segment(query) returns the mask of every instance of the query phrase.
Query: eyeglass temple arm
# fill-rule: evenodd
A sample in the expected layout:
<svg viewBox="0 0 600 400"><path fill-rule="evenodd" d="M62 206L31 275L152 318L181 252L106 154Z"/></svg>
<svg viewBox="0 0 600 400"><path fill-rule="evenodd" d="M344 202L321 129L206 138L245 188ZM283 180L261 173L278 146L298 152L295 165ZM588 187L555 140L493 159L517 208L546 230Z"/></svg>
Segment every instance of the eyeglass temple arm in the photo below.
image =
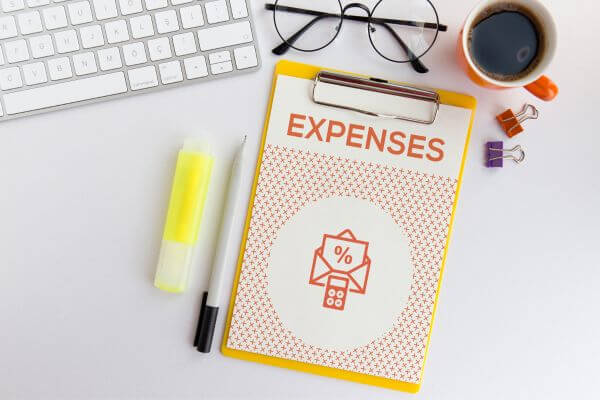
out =
<svg viewBox="0 0 600 400"><path fill-rule="evenodd" d="M290 49L290 45L292 45L309 29L317 22L322 19L330 17L326 15L321 15L314 18L305 25L299 30L278 46L273 49L272 52L277 55L282 55L286 53Z"/></svg>
<svg viewBox="0 0 600 400"><path fill-rule="evenodd" d="M442 32L448 31L446 25L427 22L422 22L381 18L371 18L370 22L381 24L386 23L391 24L422 27L433 29L437 29ZM276 8L279 11L283 11L308 15L321 16L327 16L339 18L340 14L329 13L306 9L278 5ZM344 15L345 19L363 22L369 22L369 18L364 16L350 15ZM265 3L265 9L270 10L275 10L275 5L271 3Z"/></svg>
<svg viewBox="0 0 600 400"><path fill-rule="evenodd" d="M426 73L430 71L422 62L419 58L415 56L415 55L406 44L394 30L386 23L378 24L379 25L385 27L388 32L394 36L400 46L404 51L407 55L409 57L410 63L414 70L419 73Z"/></svg>
<svg viewBox="0 0 600 400"><path fill-rule="evenodd" d="M327 15L321 15L314 18L279 45L272 50L273 53L277 55L284 55L296 41L319 20L330 17ZM416 72L421 73L427 73L429 70L422 62L419 58L417 58L411 50L389 25L383 23L381 24L377 24L384 27L392 34L409 58L411 65Z"/></svg>

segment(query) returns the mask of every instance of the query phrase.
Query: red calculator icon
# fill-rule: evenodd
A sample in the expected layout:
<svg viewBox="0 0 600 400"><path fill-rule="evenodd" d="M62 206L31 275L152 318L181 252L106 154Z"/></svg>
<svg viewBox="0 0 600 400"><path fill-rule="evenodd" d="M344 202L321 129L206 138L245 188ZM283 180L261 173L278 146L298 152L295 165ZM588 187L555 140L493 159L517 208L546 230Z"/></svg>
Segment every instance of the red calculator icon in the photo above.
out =
<svg viewBox="0 0 600 400"><path fill-rule="evenodd" d="M358 240L349 228L336 235L323 234L321 245L314 252L309 281L309 285L324 286L325 292L322 307L334 310L343 311L345 307L345 303L348 292L365 295L372 261L368 255L369 242L362 240Z"/></svg>
<svg viewBox="0 0 600 400"><path fill-rule="evenodd" d="M329 276L325 290L325 294L323 303L323 307L338 310L344 310L345 302L347 295L349 283L349 279L343 277Z"/></svg>

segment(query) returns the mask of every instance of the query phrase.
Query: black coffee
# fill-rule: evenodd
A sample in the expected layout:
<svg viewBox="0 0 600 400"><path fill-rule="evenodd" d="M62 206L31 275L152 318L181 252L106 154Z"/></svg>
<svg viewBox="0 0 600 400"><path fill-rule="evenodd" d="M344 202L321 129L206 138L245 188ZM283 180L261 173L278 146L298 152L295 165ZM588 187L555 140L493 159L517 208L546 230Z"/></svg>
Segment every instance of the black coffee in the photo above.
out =
<svg viewBox="0 0 600 400"><path fill-rule="evenodd" d="M534 19L523 10L519 9L502 9L500 5L494 8L483 12L470 33L469 46L472 58L479 68L487 75L495 79L505 81L516 80L526 75L536 66L542 52L540 26Z"/></svg>

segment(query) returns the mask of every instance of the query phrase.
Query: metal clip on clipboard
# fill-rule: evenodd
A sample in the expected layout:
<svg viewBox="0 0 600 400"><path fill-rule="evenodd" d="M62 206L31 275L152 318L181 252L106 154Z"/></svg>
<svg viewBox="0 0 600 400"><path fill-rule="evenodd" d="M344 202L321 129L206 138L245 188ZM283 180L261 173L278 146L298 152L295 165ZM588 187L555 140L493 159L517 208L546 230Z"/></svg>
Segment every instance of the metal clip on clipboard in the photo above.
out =
<svg viewBox="0 0 600 400"><path fill-rule="evenodd" d="M378 117L403 120L423 124L432 124L436 118L440 103L440 97L437 92L404 85L394 84L382 79L372 78L365 78L325 71L321 71L316 75L312 93L313 101L318 104L350 110ZM411 111L412 116L407 112L400 114L397 110ZM425 102L427 106L426 110L422 107ZM356 89L363 91L359 94Z"/></svg>

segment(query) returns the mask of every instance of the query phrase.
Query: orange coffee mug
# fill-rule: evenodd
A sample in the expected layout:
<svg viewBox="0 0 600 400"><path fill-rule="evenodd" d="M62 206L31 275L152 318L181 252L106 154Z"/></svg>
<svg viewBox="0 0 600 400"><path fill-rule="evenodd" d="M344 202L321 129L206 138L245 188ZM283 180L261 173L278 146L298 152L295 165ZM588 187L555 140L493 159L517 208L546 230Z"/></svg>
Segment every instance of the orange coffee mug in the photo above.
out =
<svg viewBox="0 0 600 400"><path fill-rule="evenodd" d="M519 87L523 87L542 100L549 101L555 98L558 93L558 86L543 73L550 64L556 52L557 35L555 22L548 10L538 0L485 0L479 4L470 12L460 32L458 46L459 61L471 80L482 87L497 89L505 89ZM504 5L507 11L514 9L524 9L535 18L540 26L535 28L543 30L541 36L543 41L541 53L534 67L524 75L512 80L499 80L485 73L474 61L469 45L470 34L474 27L481 21L483 14L496 7L501 11Z"/></svg>

